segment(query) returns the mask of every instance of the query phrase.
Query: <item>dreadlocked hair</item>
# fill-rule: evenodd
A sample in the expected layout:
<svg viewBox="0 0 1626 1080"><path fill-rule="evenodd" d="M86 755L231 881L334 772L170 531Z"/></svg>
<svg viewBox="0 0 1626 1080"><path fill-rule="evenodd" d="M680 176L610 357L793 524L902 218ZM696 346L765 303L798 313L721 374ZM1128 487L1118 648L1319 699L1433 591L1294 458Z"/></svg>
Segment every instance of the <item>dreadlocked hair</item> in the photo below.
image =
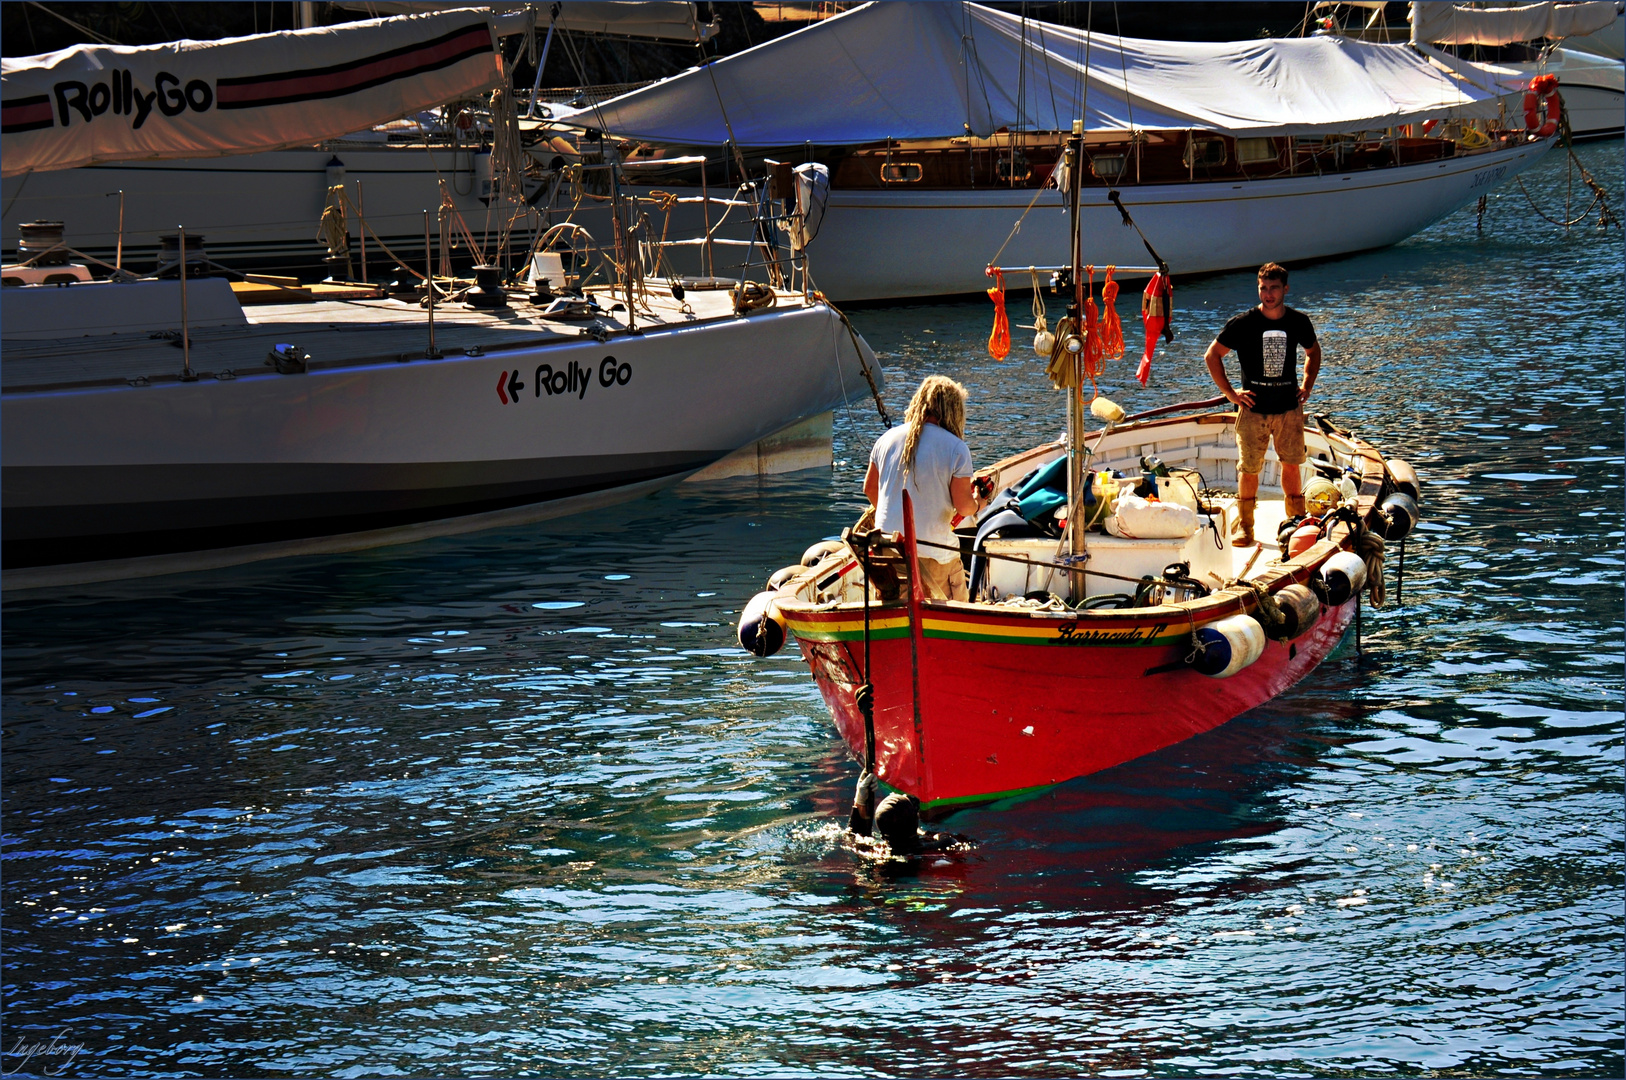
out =
<svg viewBox="0 0 1626 1080"><path fill-rule="evenodd" d="M903 470L905 475L912 474L923 427L929 420L959 438L964 438L966 390L964 386L945 376L933 375L924 379L908 405L904 419L906 430L903 455Z"/></svg>

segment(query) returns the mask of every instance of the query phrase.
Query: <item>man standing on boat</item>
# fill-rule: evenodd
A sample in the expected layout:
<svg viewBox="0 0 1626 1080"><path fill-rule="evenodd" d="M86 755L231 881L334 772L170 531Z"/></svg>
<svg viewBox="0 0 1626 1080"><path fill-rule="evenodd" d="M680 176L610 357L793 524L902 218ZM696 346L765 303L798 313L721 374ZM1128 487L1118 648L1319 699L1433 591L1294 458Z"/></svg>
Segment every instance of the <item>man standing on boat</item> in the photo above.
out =
<svg viewBox="0 0 1626 1080"><path fill-rule="evenodd" d="M907 489L913 505L917 541L941 546L924 548L918 557L925 596L959 600L968 599L966 578L952 525L955 515L973 517L986 503L973 489L972 454L964 441L966 387L944 376L929 376L921 383L908 406L903 424L886 432L873 447L863 490L875 510L875 527L889 533L903 530L902 492Z"/></svg>
<svg viewBox="0 0 1626 1080"><path fill-rule="evenodd" d="M1306 461L1303 405L1309 398L1321 364L1322 353L1310 318L1285 304L1288 271L1272 261L1258 270L1259 305L1229 320L1204 356L1210 375L1226 399L1239 407L1235 432L1239 451L1238 503L1240 534L1232 543L1239 547L1255 545L1254 526L1257 493L1266 450L1273 441L1281 464L1281 480L1286 516L1301 516L1305 510L1300 466ZM1233 350L1238 354L1243 389L1234 389L1226 374L1223 358ZM1302 346L1306 356L1302 386L1297 377L1297 353Z"/></svg>

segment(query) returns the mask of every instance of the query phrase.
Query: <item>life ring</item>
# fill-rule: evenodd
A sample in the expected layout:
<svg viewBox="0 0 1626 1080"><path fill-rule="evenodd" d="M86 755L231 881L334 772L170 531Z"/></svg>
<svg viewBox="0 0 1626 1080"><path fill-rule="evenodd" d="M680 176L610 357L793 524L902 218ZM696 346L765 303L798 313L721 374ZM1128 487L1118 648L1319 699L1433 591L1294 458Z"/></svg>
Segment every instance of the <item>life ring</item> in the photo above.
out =
<svg viewBox="0 0 1626 1080"><path fill-rule="evenodd" d="M1557 89L1558 77L1547 73L1532 79L1524 95L1523 101L1524 117L1527 130L1539 138L1551 137L1558 129L1563 106Z"/></svg>

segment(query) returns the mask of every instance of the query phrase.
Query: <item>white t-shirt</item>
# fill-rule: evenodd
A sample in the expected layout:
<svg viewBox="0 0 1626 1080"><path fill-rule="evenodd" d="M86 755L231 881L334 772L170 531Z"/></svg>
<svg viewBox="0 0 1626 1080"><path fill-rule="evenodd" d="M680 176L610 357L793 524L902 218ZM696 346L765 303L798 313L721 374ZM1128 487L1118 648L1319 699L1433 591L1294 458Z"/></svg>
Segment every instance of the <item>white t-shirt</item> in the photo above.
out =
<svg viewBox="0 0 1626 1080"><path fill-rule="evenodd" d="M914 468L905 484L903 476L903 458L907 426L893 427L876 441L869 460L877 467L879 482L876 527L886 532L901 532L904 526L901 490L908 490L913 504L917 539L958 548L958 541L949 523L956 512L950 498L949 485L952 478L973 476L972 456L965 442L936 424L926 422L921 431ZM935 548L922 549L919 556L944 561L955 558L954 553Z"/></svg>

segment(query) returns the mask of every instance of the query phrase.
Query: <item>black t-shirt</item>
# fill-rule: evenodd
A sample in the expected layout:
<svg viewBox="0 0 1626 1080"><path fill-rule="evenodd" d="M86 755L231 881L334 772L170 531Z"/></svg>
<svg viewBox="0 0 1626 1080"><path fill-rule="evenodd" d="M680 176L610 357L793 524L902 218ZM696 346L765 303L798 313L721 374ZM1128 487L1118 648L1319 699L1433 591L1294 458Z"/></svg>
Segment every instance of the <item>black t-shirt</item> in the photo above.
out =
<svg viewBox="0 0 1626 1080"><path fill-rule="evenodd" d="M1237 353L1242 375L1242 389L1255 393L1254 413L1278 414L1290 411L1298 405L1297 357L1300 348L1313 348L1318 342L1311 320L1301 312L1288 307L1280 319L1271 320L1256 307L1230 319L1217 337L1218 343Z"/></svg>

